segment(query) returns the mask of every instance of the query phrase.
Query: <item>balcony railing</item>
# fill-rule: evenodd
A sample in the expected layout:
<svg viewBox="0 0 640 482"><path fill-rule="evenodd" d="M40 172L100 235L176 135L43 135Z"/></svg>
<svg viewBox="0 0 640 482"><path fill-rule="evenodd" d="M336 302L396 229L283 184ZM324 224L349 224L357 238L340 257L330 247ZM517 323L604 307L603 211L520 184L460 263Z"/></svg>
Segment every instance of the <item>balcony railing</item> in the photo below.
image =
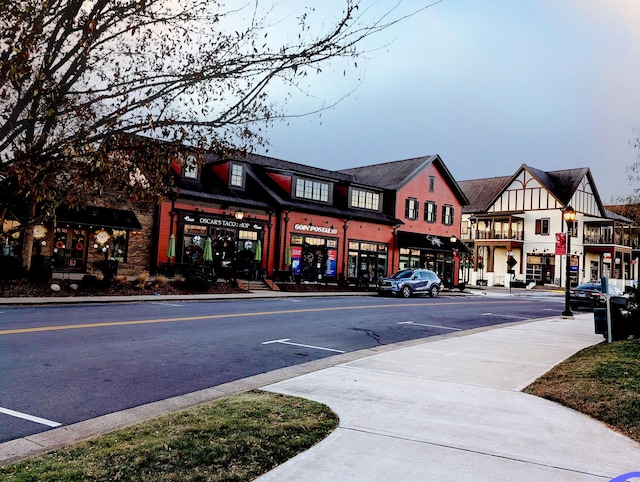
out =
<svg viewBox="0 0 640 482"><path fill-rule="evenodd" d="M462 239L498 240L511 240L524 241L524 231L511 231L511 235L509 235L509 231L507 230L478 231L476 237L476 233L468 230L461 233Z"/></svg>
<svg viewBox="0 0 640 482"><path fill-rule="evenodd" d="M591 245L596 244L607 245L632 246L637 245L637 240L631 240L628 236L605 234L606 235L596 234L584 234L584 244L588 244Z"/></svg>

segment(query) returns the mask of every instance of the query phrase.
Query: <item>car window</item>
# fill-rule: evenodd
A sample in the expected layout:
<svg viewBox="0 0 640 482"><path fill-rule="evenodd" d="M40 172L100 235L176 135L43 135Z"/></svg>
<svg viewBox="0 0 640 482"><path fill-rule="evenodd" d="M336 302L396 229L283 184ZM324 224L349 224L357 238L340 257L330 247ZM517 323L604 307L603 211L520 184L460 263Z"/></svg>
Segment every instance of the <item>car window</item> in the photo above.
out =
<svg viewBox="0 0 640 482"><path fill-rule="evenodd" d="M403 279L410 278L414 271L410 270L401 270L403 271L396 272L392 277L392 279Z"/></svg>

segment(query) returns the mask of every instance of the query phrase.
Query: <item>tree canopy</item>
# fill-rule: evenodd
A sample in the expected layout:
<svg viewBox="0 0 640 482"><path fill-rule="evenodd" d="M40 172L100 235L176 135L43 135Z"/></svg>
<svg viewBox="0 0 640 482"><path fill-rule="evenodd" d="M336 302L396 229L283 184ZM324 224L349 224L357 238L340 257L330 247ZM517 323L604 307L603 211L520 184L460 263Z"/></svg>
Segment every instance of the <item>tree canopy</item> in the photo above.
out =
<svg viewBox="0 0 640 482"><path fill-rule="evenodd" d="M34 216L37 206L84 203L108 181L118 183L134 199L143 196L160 198L165 190L175 145L190 145L208 149L243 148L264 142L259 125L285 115L281 98L270 97L268 87L275 84L297 90L303 78L334 58L358 58L362 40L390 27L404 18L397 10L398 4L374 18L357 0L345 0L333 23L317 25L313 7L305 7L294 18L278 12L278 5L256 0L233 7L219 0L0 0L0 223L14 198L26 199ZM132 134L161 139L161 151L154 155L145 144L144 155L113 157L114 139L130 139ZM139 144L127 141L116 149L131 150ZM407 15L412 15L431 6L425 4ZM131 182L142 175L146 182Z"/></svg>
<svg viewBox="0 0 640 482"><path fill-rule="evenodd" d="M314 8L309 8L285 25L297 27L285 37L277 32L283 19L272 19L274 10L262 8L259 0L235 10L218 0L0 0L0 174L5 191L12 179L20 193L39 201L79 194L78 184L88 187L110 173L124 179L122 170L139 173L140 165L105 163L103 141L122 133L137 134L204 147L244 146L263 141L259 129L253 129L257 121L268 121L283 114L280 99L270 98L267 87L276 82L294 89L302 78L332 58L359 56L359 42L401 20L390 10L381 17L366 20L358 1L345 0L342 11L333 24L320 29L312 28ZM146 186L145 194L160 194L163 186ZM167 169L168 163L156 164L152 168ZM65 188L73 178L73 189Z"/></svg>

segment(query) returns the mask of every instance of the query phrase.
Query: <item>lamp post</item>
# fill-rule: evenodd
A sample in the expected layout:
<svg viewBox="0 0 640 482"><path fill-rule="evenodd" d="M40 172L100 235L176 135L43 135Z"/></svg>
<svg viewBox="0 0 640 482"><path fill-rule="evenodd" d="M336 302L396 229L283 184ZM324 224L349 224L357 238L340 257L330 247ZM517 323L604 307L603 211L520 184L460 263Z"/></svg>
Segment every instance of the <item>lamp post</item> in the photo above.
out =
<svg viewBox="0 0 640 482"><path fill-rule="evenodd" d="M565 283L566 287L565 294L565 308L562 314L563 317L573 317L573 313L570 307L570 290L571 286L570 283L571 273L570 250L571 249L570 242L571 237L570 224L574 222L576 218L576 211L571 206L567 206L563 212L563 218L566 224L567 229L566 236L566 279Z"/></svg>
<svg viewBox="0 0 640 482"><path fill-rule="evenodd" d="M458 274L459 267L456 262L458 259L457 250L454 246L458 239L455 235L451 235L450 240L452 247L452 260L453 264L452 281L452 287L456 287L458 284Z"/></svg>

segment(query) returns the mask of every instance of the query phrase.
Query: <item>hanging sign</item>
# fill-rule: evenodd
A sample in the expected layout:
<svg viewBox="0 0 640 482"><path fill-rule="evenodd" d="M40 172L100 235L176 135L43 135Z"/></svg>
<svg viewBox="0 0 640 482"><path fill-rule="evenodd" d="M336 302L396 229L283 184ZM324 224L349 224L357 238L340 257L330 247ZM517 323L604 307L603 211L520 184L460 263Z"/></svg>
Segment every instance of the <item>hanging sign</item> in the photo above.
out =
<svg viewBox="0 0 640 482"><path fill-rule="evenodd" d="M565 255L567 254L566 249L566 233L556 233L555 236L556 241L555 244L555 255Z"/></svg>

